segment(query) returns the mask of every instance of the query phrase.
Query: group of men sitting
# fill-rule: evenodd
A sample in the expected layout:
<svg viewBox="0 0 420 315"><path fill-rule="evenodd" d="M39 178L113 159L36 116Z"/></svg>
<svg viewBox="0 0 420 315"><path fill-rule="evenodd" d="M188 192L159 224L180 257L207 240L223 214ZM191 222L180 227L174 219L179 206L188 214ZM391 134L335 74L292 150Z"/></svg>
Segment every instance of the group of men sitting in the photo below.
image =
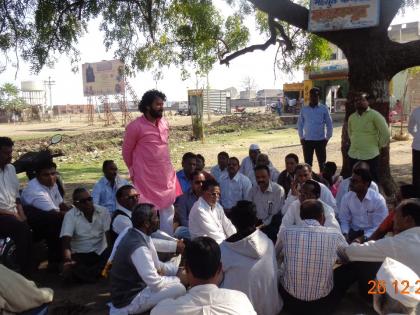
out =
<svg viewBox="0 0 420 315"><path fill-rule="evenodd" d="M409 285L414 289L420 270L420 204L418 192L409 185L402 186L395 209L388 206L371 177L368 165L362 162L355 165L352 176L341 181L335 199L333 187L321 175L313 173L310 165L300 163L295 153L285 156L286 169L280 174L257 145L251 145L248 156L242 162L224 152L218 153L218 164L207 174L202 156L187 152L182 159L182 170L176 173L184 193L175 202L175 216L172 236L159 230L159 216L153 204L138 204L138 191L117 175L117 166L111 161L105 161L103 166L104 176L94 187L92 196L86 188L74 189L72 209L65 205L56 185L56 168L54 164L39 165L36 176L19 195L16 174L10 164L13 142L0 138L0 172L2 191L0 198L0 237L6 234L15 240L22 272L29 272L27 255L31 240L30 230L47 238L51 267L62 260L64 264L64 275L72 280L88 282L97 280L106 263L110 268L111 298L110 314L135 314L153 309L151 314L201 314L204 308L218 314L278 314L283 308L293 314L330 314L351 285L358 281L361 296L369 298L369 281L382 274L391 283L402 274L411 276ZM376 298L376 308L379 314L397 313L411 315L420 298L418 294L394 294L388 290L386 295ZM185 258L180 268L180 254Z"/></svg>

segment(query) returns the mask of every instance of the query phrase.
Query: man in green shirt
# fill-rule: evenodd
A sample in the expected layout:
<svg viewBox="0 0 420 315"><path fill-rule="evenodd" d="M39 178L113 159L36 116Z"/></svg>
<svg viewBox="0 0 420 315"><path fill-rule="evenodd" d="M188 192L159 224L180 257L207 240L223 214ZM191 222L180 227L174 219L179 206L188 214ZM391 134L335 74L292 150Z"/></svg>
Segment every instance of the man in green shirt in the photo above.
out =
<svg viewBox="0 0 420 315"><path fill-rule="evenodd" d="M350 168L359 161L364 161L369 164L372 177L376 183L378 180L378 172L380 149L387 146L390 141L390 134L386 120L380 113L375 110L371 109L364 93L360 93L355 99L356 112L350 115L348 122L348 132L351 144L348 153L350 160Z"/></svg>

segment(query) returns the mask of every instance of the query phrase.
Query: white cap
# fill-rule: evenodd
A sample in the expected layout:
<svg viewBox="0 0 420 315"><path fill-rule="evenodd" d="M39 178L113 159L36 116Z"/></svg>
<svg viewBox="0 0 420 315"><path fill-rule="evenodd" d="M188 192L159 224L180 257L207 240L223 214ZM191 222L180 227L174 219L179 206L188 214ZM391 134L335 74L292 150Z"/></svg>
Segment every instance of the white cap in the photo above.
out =
<svg viewBox="0 0 420 315"><path fill-rule="evenodd" d="M420 294L416 294L416 290L418 289L418 281L416 285L416 283L420 278L414 271L405 265L391 258L387 257L384 261L382 265L377 274L377 280L381 280L385 281L386 285L386 292L394 299L398 301L405 306L411 308L416 307L420 300ZM408 294L403 294L401 291L408 292ZM398 283L397 289L396 291L395 283ZM407 288L407 282L408 281L409 285Z"/></svg>
<svg viewBox="0 0 420 315"><path fill-rule="evenodd" d="M249 150L255 151L256 150L260 150L260 148L258 144L251 144Z"/></svg>

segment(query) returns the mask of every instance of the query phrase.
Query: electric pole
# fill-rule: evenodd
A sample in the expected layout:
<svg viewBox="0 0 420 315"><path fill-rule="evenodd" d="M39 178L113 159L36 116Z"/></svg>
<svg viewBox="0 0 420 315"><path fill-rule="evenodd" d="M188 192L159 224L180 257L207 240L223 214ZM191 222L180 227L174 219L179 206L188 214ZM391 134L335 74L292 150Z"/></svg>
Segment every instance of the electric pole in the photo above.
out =
<svg viewBox="0 0 420 315"><path fill-rule="evenodd" d="M51 80L51 78L49 75L48 80L49 81L44 81L44 85L48 87L49 91L49 98L50 108L52 111L53 106L52 99L52 86L56 84L56 82Z"/></svg>

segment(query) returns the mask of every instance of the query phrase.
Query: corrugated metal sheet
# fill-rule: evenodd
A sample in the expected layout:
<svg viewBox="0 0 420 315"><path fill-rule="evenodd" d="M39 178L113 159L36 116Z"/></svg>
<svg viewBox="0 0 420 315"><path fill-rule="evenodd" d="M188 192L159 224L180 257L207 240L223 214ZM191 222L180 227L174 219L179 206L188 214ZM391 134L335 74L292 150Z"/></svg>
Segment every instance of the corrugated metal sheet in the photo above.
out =
<svg viewBox="0 0 420 315"><path fill-rule="evenodd" d="M230 113L230 99L227 98L227 92L223 90L192 90L188 91L188 100L188 105L192 113L196 113L198 104L202 103L203 108L203 112L206 113L209 111L212 113L224 113L222 114Z"/></svg>

